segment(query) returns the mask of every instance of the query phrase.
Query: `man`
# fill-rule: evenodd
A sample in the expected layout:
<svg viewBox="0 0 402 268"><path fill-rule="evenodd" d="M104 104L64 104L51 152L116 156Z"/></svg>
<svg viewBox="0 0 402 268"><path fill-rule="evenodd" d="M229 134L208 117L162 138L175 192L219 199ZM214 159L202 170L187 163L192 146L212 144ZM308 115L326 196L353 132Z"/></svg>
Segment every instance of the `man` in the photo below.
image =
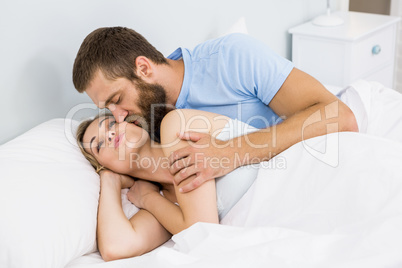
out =
<svg viewBox="0 0 402 268"><path fill-rule="evenodd" d="M121 27L99 28L87 36L80 47L73 67L73 79L76 89L80 92L86 92L99 108L108 108L119 123L132 114L140 114L150 123L153 119L157 127L170 107L199 109L214 112L238 119L262 130L235 139L230 147L220 148L211 144L221 144L209 135L192 132L181 134L180 138L193 141L198 145L212 145L210 146L189 146L173 153L169 159L176 184L196 174L195 178L184 186L180 191L187 192L193 190L207 180L222 176L240 166L265 161L302 140L336 131L358 131L354 115L350 109L329 92L316 80L309 75L295 68L291 62L277 55L261 42L243 34L232 34L200 44L192 51L180 48L166 58L143 37L131 29ZM212 164L212 159L225 159L226 165L218 168ZM153 104L163 104L154 109Z"/></svg>

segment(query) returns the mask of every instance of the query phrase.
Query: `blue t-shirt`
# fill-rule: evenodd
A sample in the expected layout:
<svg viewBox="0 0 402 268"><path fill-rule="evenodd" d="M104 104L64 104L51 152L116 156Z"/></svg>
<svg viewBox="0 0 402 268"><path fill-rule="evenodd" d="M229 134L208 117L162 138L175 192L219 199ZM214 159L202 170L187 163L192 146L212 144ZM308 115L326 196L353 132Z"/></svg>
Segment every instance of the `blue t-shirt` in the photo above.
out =
<svg viewBox="0 0 402 268"><path fill-rule="evenodd" d="M192 51L184 48L179 48L168 57L173 60L184 59L185 71L182 87L175 108L183 108L203 110L225 115L233 119L237 119L257 128L264 128L281 122L280 117L267 106L280 88L293 68L293 63L275 53L263 43L247 35L237 33L204 42L196 46Z"/></svg>

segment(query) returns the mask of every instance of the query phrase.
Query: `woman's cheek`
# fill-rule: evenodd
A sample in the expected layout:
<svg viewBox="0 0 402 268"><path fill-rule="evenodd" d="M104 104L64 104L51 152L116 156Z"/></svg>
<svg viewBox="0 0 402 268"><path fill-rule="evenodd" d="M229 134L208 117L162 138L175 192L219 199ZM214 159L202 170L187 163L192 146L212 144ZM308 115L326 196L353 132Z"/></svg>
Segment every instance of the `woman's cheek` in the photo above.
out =
<svg viewBox="0 0 402 268"><path fill-rule="evenodd" d="M144 130L138 127L131 127L133 128L128 128L126 129L130 130L125 133L126 137L126 147L128 147L131 149L137 150L142 147L146 143L149 136L147 132Z"/></svg>

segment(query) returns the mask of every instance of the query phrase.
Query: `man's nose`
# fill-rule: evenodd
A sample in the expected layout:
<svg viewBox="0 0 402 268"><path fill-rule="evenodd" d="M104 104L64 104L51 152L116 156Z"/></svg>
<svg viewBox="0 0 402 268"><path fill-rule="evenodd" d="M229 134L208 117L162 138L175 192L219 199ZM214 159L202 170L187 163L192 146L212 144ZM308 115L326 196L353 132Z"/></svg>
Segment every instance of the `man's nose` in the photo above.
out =
<svg viewBox="0 0 402 268"><path fill-rule="evenodd" d="M113 111L112 112L113 115L117 123L119 123L123 122L126 117L127 117L128 113L129 112L118 108Z"/></svg>

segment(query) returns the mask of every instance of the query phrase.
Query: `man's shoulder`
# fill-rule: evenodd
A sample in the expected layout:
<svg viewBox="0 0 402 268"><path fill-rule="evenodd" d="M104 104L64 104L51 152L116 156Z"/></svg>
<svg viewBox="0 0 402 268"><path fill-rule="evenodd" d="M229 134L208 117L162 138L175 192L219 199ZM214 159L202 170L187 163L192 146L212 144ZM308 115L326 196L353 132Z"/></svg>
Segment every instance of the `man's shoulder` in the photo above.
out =
<svg viewBox="0 0 402 268"><path fill-rule="evenodd" d="M249 35L241 33L232 33L217 38L211 39L201 43L194 48L193 52L194 56L200 56L211 55L217 53L221 51L226 51L243 47L243 43L244 44L248 42L253 39Z"/></svg>

